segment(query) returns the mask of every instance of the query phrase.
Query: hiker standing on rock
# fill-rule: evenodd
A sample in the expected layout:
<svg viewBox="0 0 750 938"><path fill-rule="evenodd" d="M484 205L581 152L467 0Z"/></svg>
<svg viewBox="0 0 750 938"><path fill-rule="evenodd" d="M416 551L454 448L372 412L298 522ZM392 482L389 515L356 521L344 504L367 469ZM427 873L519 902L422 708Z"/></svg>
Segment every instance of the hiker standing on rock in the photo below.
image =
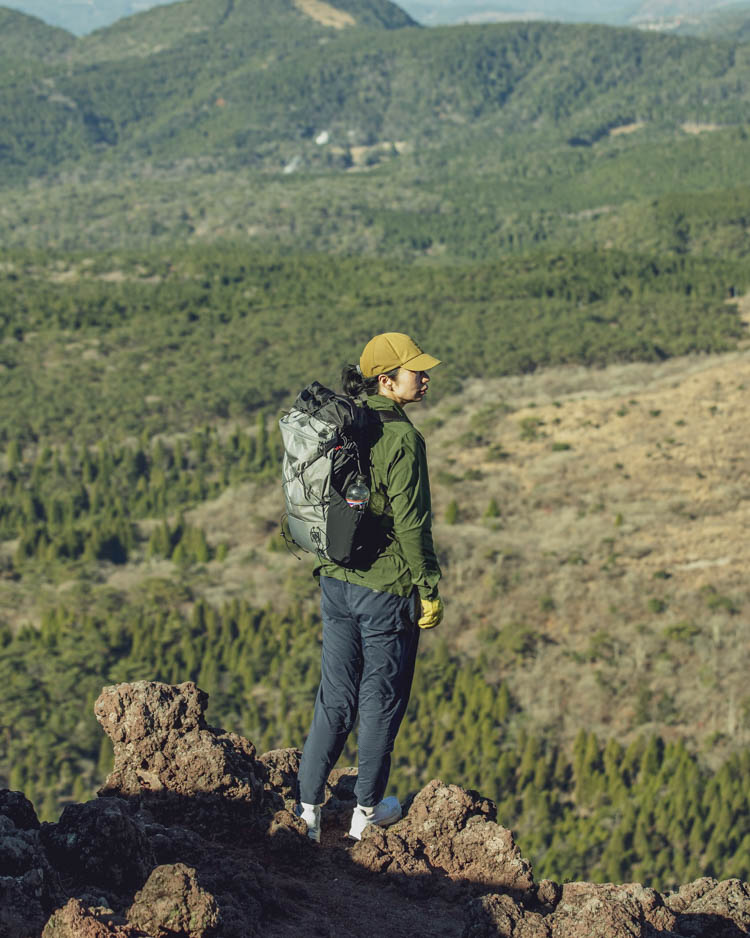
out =
<svg viewBox="0 0 750 938"><path fill-rule="evenodd" d="M367 824L386 826L401 818L401 803L393 796L384 798L394 742L409 700L420 629L436 627L443 618L443 605L437 590L441 574L433 545L431 502L424 438L405 415L404 407L424 399L430 381L429 370L440 361L424 353L406 334L388 333L375 336L364 348L358 367L347 365L342 374L344 393L354 399L366 394L365 404L374 412L370 454L370 496L366 519L367 556L352 567L324 561L319 567L323 629L320 685L299 771L299 816L307 822L309 838L320 840L320 814L325 785L359 713L357 802L348 835L359 841Z"/></svg>

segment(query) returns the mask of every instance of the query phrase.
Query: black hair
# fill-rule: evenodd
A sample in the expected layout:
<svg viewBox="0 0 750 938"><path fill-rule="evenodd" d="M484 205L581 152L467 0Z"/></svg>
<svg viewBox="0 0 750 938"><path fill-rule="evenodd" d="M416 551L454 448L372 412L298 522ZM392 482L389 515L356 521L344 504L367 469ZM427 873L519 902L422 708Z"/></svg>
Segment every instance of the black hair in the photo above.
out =
<svg viewBox="0 0 750 938"><path fill-rule="evenodd" d="M357 398L365 395L370 396L378 393L379 388L378 375L366 379L361 373L357 366L349 364L344 366L342 371L341 380L344 394L353 398ZM400 365L388 372L383 372L390 378L395 379L400 369Z"/></svg>

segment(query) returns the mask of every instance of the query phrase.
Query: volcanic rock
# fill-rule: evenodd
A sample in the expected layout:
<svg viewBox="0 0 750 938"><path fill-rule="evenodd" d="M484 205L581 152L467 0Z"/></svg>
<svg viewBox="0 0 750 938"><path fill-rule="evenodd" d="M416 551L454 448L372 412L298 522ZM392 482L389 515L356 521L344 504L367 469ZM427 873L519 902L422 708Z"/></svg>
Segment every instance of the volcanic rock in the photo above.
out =
<svg viewBox="0 0 750 938"><path fill-rule="evenodd" d="M681 888L678 892L666 898L666 904L677 915L676 931L687 938L710 934L712 938L737 938L750 934L750 887L736 878L720 882L710 878L703 878Z"/></svg>
<svg viewBox="0 0 750 938"><path fill-rule="evenodd" d="M292 807L297 797L297 778L301 756L301 750L294 748L270 750L259 757L258 761L265 771L263 779L265 789L281 795L286 806Z"/></svg>
<svg viewBox="0 0 750 938"><path fill-rule="evenodd" d="M372 871L411 875L442 874L452 881L470 884L473 889L508 891L519 894L532 892L534 885L530 864L521 854L514 841L512 833L495 822L496 812L494 803L456 785L447 785L438 779L430 781L416 796L405 818L390 828L367 827L362 839L352 850L352 858L364 868Z"/></svg>
<svg viewBox="0 0 750 938"><path fill-rule="evenodd" d="M44 824L42 831L42 839L53 865L68 877L80 883L98 887L114 895L141 888L155 864L155 856L142 824L134 815L134 807L119 798L108 798L66 806L57 824Z"/></svg>
<svg viewBox="0 0 750 938"><path fill-rule="evenodd" d="M65 906L54 913L46 924L42 933L42 938L151 938L133 926L116 919L109 910L88 908L78 899L71 899Z"/></svg>
<svg viewBox="0 0 750 938"><path fill-rule="evenodd" d="M59 882L48 861L40 840L38 819L30 802L20 793L0 789L0 935L4 938L27 938L40 932L59 895Z"/></svg>
<svg viewBox="0 0 750 938"><path fill-rule="evenodd" d="M263 798L262 772L255 761L256 748L242 736L209 727L204 716L208 696L191 682L173 686L155 682L138 682L104 688L95 705L95 715L114 744L114 767L99 794L132 797L146 801L155 817L166 822L190 819L190 826L211 827L217 823L217 812L223 808L227 819L250 818L262 811Z"/></svg>
<svg viewBox="0 0 750 938"><path fill-rule="evenodd" d="M619 938L629 936L637 937L660 934L670 935L677 918L666 906L660 894L639 884L613 885L574 882L562 886L562 895L553 915L553 938L580 938L585 935L591 938Z"/></svg>
<svg viewBox="0 0 750 938"><path fill-rule="evenodd" d="M411 938L737 938L750 934L750 886L737 880L700 879L667 896L638 884L534 883L530 864L521 854L510 831L497 824L495 804L477 793L434 779L415 796L405 816L390 828L369 827L356 844L345 838L355 798L356 769L332 771L326 787L321 844L313 844L292 809L296 795L299 749L276 749L257 758L251 742L205 725L206 695L190 682L177 686L144 682L105 688L96 705L97 716L115 745L115 765L96 801L66 807L58 823L39 825L30 803L19 793L0 792L0 938L42 938L74 938L296 938L299 934L378 938L407 935Z"/></svg>
<svg viewBox="0 0 750 938"><path fill-rule="evenodd" d="M0 816L4 816L10 819L17 830L39 830L41 826L31 802L20 792L11 791L7 789L0 789Z"/></svg>
<svg viewBox="0 0 750 938"><path fill-rule="evenodd" d="M174 865L160 866L153 870L142 890L138 892L128 914L128 921L154 938L172 938L177 935L187 938L208 938L215 935L220 921L219 909L215 898L199 884L195 869L179 863Z"/></svg>
<svg viewBox="0 0 750 938"><path fill-rule="evenodd" d="M525 910L509 896L494 893L472 899L467 906L467 922L462 938L551 938L551 925L541 914Z"/></svg>

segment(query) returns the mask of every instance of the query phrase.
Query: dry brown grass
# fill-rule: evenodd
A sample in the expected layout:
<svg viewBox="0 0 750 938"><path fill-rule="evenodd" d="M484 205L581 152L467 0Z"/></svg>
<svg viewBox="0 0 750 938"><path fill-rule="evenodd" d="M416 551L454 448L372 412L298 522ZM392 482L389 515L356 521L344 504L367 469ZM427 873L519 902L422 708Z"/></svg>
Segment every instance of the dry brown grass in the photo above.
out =
<svg viewBox="0 0 750 938"><path fill-rule="evenodd" d="M348 12L340 10L322 0L294 0L294 5L301 11L323 25L339 29L355 25L357 21Z"/></svg>
<svg viewBox="0 0 750 938"><path fill-rule="evenodd" d="M746 677L750 644L750 593L746 584L750 555L747 533L750 522L746 417L750 390L750 348L722 356L684 358L657 365L634 364L593 371L569 367L493 381L471 381L462 393L412 413L427 439L433 491L436 542L445 574L441 589L447 610L442 632L453 645L474 654L486 645L486 630L500 629L506 636L524 627L537 638L534 652L490 654L490 679L505 678L532 726L552 728L569 741L581 726L626 739L643 730L686 736L720 757L732 746L750 744L750 697ZM278 532L283 507L280 486L273 482L240 486L188 513L188 520L203 527L211 543L229 545L228 558L185 573L169 562L137 557L125 568L100 567L100 582L136 598L149 578L182 578L213 603L240 596L257 605L318 604L310 555L298 559L286 552ZM68 585L24 581L0 580L0 615L10 622L37 621L40 609L64 595ZM460 507L457 524L443 520L451 499ZM499 518L484 517L491 497L499 504Z"/></svg>
<svg viewBox="0 0 750 938"><path fill-rule="evenodd" d="M750 697L744 687L748 642L746 570L750 559L745 417L750 389L750 355L744 351L722 357L678 359L659 366L629 365L592 372L573 368L470 385L460 399L435 410L447 412L440 427L428 433L432 473L439 478L445 469L461 481L435 484L435 514L442 519L449 499L457 500L461 514L456 526L438 522L435 535L445 561L444 594L450 606L446 628L462 646L476 647L476 631L483 625L530 628L542 641L535 657L498 668L534 722L555 722L567 738L584 725L608 734L626 735L640 728L705 738L721 732L724 746L748 741ZM492 496L500 506L500 519L481 518ZM505 459L491 460L492 452L507 454Z"/></svg>
<svg viewBox="0 0 750 938"><path fill-rule="evenodd" d="M645 122L634 122L625 125L621 125L610 129L609 134L611 136L629 135L640 130L645 126Z"/></svg>
<svg viewBox="0 0 750 938"><path fill-rule="evenodd" d="M704 123L688 122L681 125L683 131L691 135L695 135L707 132L714 132L721 129L721 125L710 123Z"/></svg>

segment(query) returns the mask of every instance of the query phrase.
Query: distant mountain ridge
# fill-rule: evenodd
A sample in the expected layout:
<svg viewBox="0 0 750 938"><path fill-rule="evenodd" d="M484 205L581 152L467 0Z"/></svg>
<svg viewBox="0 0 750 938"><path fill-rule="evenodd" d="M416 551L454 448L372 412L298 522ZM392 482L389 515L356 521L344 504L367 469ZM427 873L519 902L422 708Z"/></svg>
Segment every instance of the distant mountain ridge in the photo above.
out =
<svg viewBox="0 0 750 938"><path fill-rule="evenodd" d="M605 26L526 23L420 29L398 6L381 0L345 0L337 6L277 0L228 3L224 0L187 0L149 10L79 40L22 14L7 10L6 53L0 60L0 183L7 194L1 223L6 242L71 244L131 243L131 238L189 236L199 239L238 232L297 241L319 251L355 242L359 249L420 253L434 244L470 257L573 236L578 244L593 229L606 242L633 244L634 231L650 230L654 245L734 241L737 227L718 221L721 234L707 230L717 221L701 200L694 204L697 230L677 237L671 213L664 225L643 200L720 190L722 206L750 182L746 125L750 92L750 62L742 46ZM32 178L47 179L44 209L36 221L23 186ZM65 186L86 179L74 211Z"/></svg>
<svg viewBox="0 0 750 938"><path fill-rule="evenodd" d="M304 0L262 0L227 5L226 0L186 0L155 8L64 46L64 67L51 70L40 87L38 75L13 80L0 90L0 162L11 176L43 173L68 161L108 159L218 157L226 164L277 167L297 154L318 161L323 153L314 139L325 130L340 147L404 140L430 147L449 140L464 141L469 130L491 125L504 134L553 132L585 147L615 127L643 122L736 124L745 120L748 65L728 47L605 27L538 23L420 30L400 8L384 0L341 0L337 7L305 4ZM334 11L348 28L329 22Z"/></svg>
<svg viewBox="0 0 750 938"><path fill-rule="evenodd" d="M567 22L596 22L614 25L664 24L665 29L675 28L673 24L688 17L693 21L700 21L742 3L744 0L622 0L612 3L601 0L581 0L577 3L566 0L408 0L401 5L408 14L426 25L448 24L468 21L479 22L549 19ZM175 0L15 0L9 5L52 25L64 28L77 35L84 35L151 8L175 2Z"/></svg>
<svg viewBox="0 0 750 938"><path fill-rule="evenodd" d="M9 5L54 26L61 27L77 35L82 35L107 26L120 19L143 11L155 6L173 2L173 0L19 0Z"/></svg>
<svg viewBox="0 0 750 938"><path fill-rule="evenodd" d="M76 39L71 33L63 29L51 26L37 18L5 7L0 7L0 57L6 61L10 59L25 60L55 58L70 50L75 45Z"/></svg>

